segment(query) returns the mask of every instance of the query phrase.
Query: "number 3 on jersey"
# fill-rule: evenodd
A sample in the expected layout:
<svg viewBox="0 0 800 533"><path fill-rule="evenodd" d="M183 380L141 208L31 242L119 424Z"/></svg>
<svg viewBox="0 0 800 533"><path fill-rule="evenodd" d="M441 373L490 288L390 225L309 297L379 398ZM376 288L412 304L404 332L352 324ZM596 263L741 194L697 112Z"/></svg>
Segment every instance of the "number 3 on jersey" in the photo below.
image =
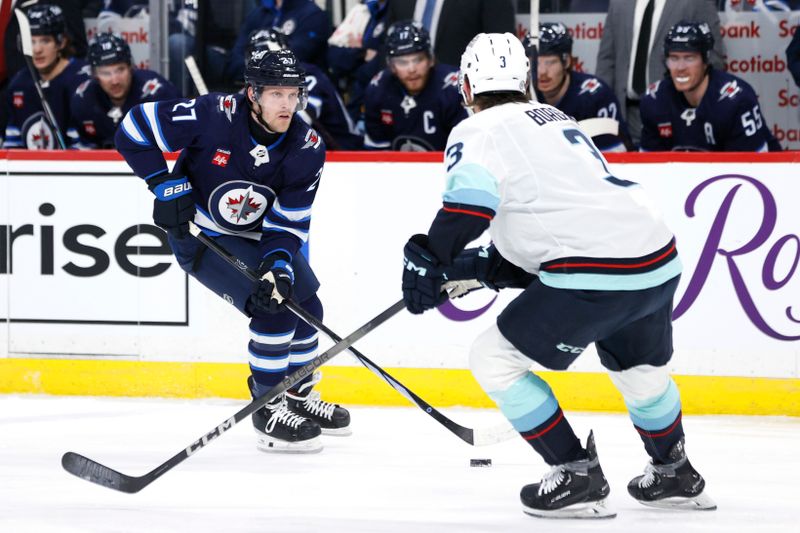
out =
<svg viewBox="0 0 800 533"><path fill-rule="evenodd" d="M446 148L446 157L448 160L448 165L446 171L448 172L459 162L463 155L462 151L463 147L463 142L458 142Z"/></svg>
<svg viewBox="0 0 800 533"><path fill-rule="evenodd" d="M573 145L582 145L588 149L594 158L599 161L607 175L604 179L612 184L623 187L628 187L636 184L636 182L621 179L613 176L607 166L604 158L592 142L584 133L577 129L571 128L563 130L564 137Z"/></svg>

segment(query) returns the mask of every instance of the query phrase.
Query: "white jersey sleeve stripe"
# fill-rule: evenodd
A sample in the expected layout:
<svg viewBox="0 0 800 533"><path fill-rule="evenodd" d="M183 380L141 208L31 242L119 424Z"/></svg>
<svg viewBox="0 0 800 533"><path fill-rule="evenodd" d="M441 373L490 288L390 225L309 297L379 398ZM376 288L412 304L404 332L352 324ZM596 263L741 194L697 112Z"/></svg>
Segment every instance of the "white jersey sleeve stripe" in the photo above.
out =
<svg viewBox="0 0 800 533"><path fill-rule="evenodd" d="M148 123L148 125L158 145L162 152L172 152L163 136L157 114L157 110L158 102L149 102L142 104L142 110Z"/></svg>
<svg viewBox="0 0 800 533"><path fill-rule="evenodd" d="M123 118L122 126L124 133L136 144L149 146L150 144L146 139L140 130L133 117L132 118L132 110Z"/></svg>

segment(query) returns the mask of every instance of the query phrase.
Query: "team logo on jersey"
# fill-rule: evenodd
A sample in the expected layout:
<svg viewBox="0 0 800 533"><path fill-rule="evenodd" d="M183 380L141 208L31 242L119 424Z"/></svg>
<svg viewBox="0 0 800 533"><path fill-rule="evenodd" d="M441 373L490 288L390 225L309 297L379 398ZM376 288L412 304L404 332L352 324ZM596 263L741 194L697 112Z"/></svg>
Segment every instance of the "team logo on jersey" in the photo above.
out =
<svg viewBox="0 0 800 533"><path fill-rule="evenodd" d="M231 151L218 148L215 153L212 159L211 163L218 166L225 168L229 162L231 154Z"/></svg>
<svg viewBox="0 0 800 533"><path fill-rule="evenodd" d="M219 97L219 111L224 112L229 122L232 122L232 117L236 110L236 101L234 95L228 95L223 97Z"/></svg>
<svg viewBox="0 0 800 533"><path fill-rule="evenodd" d="M415 99L411 95L406 95L402 101L401 100L400 106L403 110L406 116L408 116L411 110L418 106Z"/></svg>
<svg viewBox="0 0 800 533"><path fill-rule="evenodd" d="M415 136L397 136L392 143L392 150L408 152L421 152L434 151L433 147L430 143L423 139Z"/></svg>
<svg viewBox="0 0 800 533"><path fill-rule="evenodd" d="M650 97L655 98L661 82L661 80L655 82L648 85L645 95Z"/></svg>
<svg viewBox="0 0 800 533"><path fill-rule="evenodd" d="M389 126L393 125L394 121L393 118L393 114L391 110L382 109L380 112L380 119L382 124Z"/></svg>
<svg viewBox="0 0 800 533"><path fill-rule="evenodd" d="M13 94L13 98L12 102L14 107L18 109L20 109L24 107L24 93L20 91L15 91Z"/></svg>
<svg viewBox="0 0 800 533"><path fill-rule="evenodd" d="M84 66L78 71L78 74L82 75L91 76L92 72L91 71L91 66L92 65L88 64Z"/></svg>
<svg viewBox="0 0 800 533"><path fill-rule="evenodd" d="M96 135L97 131L94 122L91 120L85 120L87 121L83 121L83 128L87 135L91 135L92 136Z"/></svg>
<svg viewBox="0 0 800 533"><path fill-rule="evenodd" d="M657 124L658 132L660 137L665 138L671 138L673 133L672 126L671 122L661 123Z"/></svg>
<svg viewBox="0 0 800 533"><path fill-rule="evenodd" d="M281 32L286 35L291 35L295 30L297 25L294 19L287 19L281 27Z"/></svg>
<svg viewBox="0 0 800 533"><path fill-rule="evenodd" d="M380 36L383 32L385 28L385 26L383 22L379 22L375 27L372 34L372 37L376 37Z"/></svg>
<svg viewBox="0 0 800 533"><path fill-rule="evenodd" d="M262 185L242 180L226 182L221 185L211 193L208 203L210 216L218 226L229 231L238 232L253 229L260 225L263 216L275 194L270 188Z"/></svg>
<svg viewBox="0 0 800 533"><path fill-rule="evenodd" d="M76 90L76 95L77 95L82 98L84 97L84 93L91 83L93 79L88 79L81 83Z"/></svg>
<svg viewBox="0 0 800 533"><path fill-rule="evenodd" d="M149 96L155 95L159 90L162 86L161 82L156 78L152 78L144 83L142 90L141 98L143 99Z"/></svg>
<svg viewBox="0 0 800 533"><path fill-rule="evenodd" d="M268 163L270 159L268 149L264 146L259 144L254 147L249 153L254 159L254 166L258 167L262 164Z"/></svg>
<svg viewBox="0 0 800 533"><path fill-rule="evenodd" d="M454 71L447 74L444 78L442 88L443 90L449 86L458 87L458 71Z"/></svg>
<svg viewBox="0 0 800 533"><path fill-rule="evenodd" d="M315 130L309 129L306 134L304 139L305 143L301 148L301 150L311 147L315 149L319 147L321 143L321 139Z"/></svg>
<svg viewBox="0 0 800 533"><path fill-rule="evenodd" d="M371 79L370 84L372 86L378 86L381 79L384 73L384 71L380 71Z"/></svg>
<svg viewBox="0 0 800 533"><path fill-rule="evenodd" d="M718 100L719 102L726 98L730 98L732 99L742 90L739 86L737 80L732 80L723 85L720 91L720 96Z"/></svg>
<svg viewBox="0 0 800 533"><path fill-rule="evenodd" d="M692 123L696 118L696 108L687 108L681 113L680 118L686 122L686 127L690 127Z"/></svg>
<svg viewBox="0 0 800 533"><path fill-rule="evenodd" d="M107 112L107 116L112 119L115 125L125 116L119 106L114 106Z"/></svg>
<svg viewBox="0 0 800 533"><path fill-rule="evenodd" d="M26 119L23 124L22 129L25 146L30 150L49 150L55 148L55 135L52 128L45 118L43 112L39 111Z"/></svg>
<svg viewBox="0 0 800 533"><path fill-rule="evenodd" d="M586 93L593 94L601 87L600 81L595 78L589 78L582 83L580 87L579 95Z"/></svg>

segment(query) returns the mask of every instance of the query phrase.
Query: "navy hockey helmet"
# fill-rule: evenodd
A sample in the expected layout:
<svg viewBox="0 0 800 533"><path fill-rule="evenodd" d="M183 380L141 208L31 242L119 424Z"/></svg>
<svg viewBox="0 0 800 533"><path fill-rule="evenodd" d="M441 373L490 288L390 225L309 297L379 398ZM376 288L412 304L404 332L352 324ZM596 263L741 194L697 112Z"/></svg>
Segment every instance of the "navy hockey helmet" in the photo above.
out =
<svg viewBox="0 0 800 533"><path fill-rule="evenodd" d="M256 30L251 33L248 39L248 44L246 53L248 58L250 53L256 50L269 50L276 51L289 49L288 39L286 35L276 28L266 28L264 29Z"/></svg>
<svg viewBox="0 0 800 533"><path fill-rule="evenodd" d="M90 42L88 48L87 58L92 67L121 63L132 64L132 57L130 48L126 41L119 36L109 33L102 33Z"/></svg>
<svg viewBox="0 0 800 533"><path fill-rule="evenodd" d="M680 21L669 30L664 41L664 57L668 56L670 52L696 52L700 53L705 63L709 63L709 53L713 48L715 40L710 27L706 22Z"/></svg>
<svg viewBox="0 0 800 533"><path fill-rule="evenodd" d="M56 5L48 4L35 4L25 10L29 23L32 36L54 36L58 42L60 41L65 32L66 24L62 8Z"/></svg>
<svg viewBox="0 0 800 533"><path fill-rule="evenodd" d="M432 46L429 32L419 24L412 21L400 21L393 24L388 30L386 38L386 53L389 58L420 52L424 52L432 57Z"/></svg>
<svg viewBox="0 0 800 533"><path fill-rule="evenodd" d="M307 101L307 91L306 72L299 64L294 54L289 50L282 50L274 51L267 49L251 50L247 58L244 75L245 84L252 87L257 96L264 86L296 87L300 89L297 111L301 111L305 108Z"/></svg>
<svg viewBox="0 0 800 533"><path fill-rule="evenodd" d="M538 55L556 55L563 56L572 54L573 40L566 26L560 22L547 22L539 24L539 36Z"/></svg>

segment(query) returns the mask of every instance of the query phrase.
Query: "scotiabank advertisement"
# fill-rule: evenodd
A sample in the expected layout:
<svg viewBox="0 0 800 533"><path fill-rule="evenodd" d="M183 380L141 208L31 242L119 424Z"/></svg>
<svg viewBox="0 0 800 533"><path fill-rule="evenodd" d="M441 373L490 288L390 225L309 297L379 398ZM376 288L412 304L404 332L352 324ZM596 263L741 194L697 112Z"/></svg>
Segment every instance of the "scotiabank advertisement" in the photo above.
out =
<svg viewBox="0 0 800 533"><path fill-rule="evenodd" d="M800 150L800 91L788 70L785 51L800 22L800 11L788 12L748 12L726 11L720 13L722 36L726 47L725 70L747 81L758 94L763 114L773 133L784 149ZM575 70L590 73L595 72L597 54L605 20L605 14L601 13L583 14L544 14L540 17L542 22L562 22L567 25L574 40L573 52L576 58ZM525 33L529 25L528 15L520 15L517 19L519 36ZM654 50L661 50L662 43L654 43Z"/></svg>
<svg viewBox="0 0 800 533"><path fill-rule="evenodd" d="M94 357L149 361L245 362L249 337L247 318L179 270L168 250L164 233L151 223L152 196L115 153L0 152L0 336L0 357ZM678 374L778 377L798 377L800 360L800 213L796 206L800 193L800 153L769 154L615 154L608 157L615 176L641 183L675 233L684 269L675 302L675 354L670 367ZM325 323L343 338L401 298L402 248L411 234L426 232L441 203L443 177L442 154L338 154L329 154L313 211L309 248L311 263L322 284L319 294L325 308ZM498 313L518 292L481 290L420 316L402 312L360 341L358 347L384 367L466 368L469 348L475 337L493 323ZM570 368L580 371L601 371L592 348ZM356 364L344 355L335 365Z"/></svg>

